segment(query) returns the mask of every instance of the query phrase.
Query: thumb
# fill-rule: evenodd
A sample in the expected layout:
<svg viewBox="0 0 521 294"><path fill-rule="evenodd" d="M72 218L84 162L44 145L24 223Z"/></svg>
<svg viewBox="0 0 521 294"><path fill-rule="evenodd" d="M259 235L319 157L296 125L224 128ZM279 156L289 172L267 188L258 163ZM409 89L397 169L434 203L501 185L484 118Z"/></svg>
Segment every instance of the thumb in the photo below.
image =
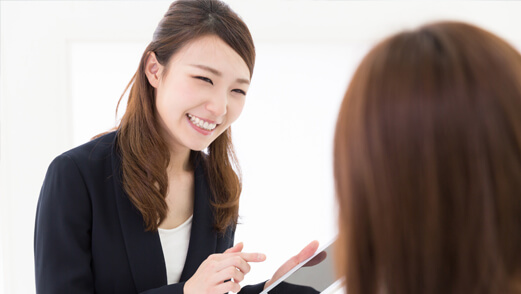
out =
<svg viewBox="0 0 521 294"><path fill-rule="evenodd" d="M319 246L319 242L317 240L313 240L315 241L310 242L306 247L301 250L297 256L295 256L297 260L297 263L299 263L307 259L313 255L315 253Z"/></svg>
<svg viewBox="0 0 521 294"><path fill-rule="evenodd" d="M240 252L242 251L244 246L243 242L239 242L239 243L232 247L226 250L224 253L233 253Z"/></svg>

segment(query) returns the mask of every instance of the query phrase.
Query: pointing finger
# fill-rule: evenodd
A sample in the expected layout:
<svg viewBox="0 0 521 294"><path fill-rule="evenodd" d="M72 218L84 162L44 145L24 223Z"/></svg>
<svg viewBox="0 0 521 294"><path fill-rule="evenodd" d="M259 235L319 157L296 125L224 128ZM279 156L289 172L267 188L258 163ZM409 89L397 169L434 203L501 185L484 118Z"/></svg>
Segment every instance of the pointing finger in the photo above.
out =
<svg viewBox="0 0 521 294"><path fill-rule="evenodd" d="M224 253L228 253L241 252L244 246L243 242L239 242L239 243L232 247L227 249Z"/></svg>

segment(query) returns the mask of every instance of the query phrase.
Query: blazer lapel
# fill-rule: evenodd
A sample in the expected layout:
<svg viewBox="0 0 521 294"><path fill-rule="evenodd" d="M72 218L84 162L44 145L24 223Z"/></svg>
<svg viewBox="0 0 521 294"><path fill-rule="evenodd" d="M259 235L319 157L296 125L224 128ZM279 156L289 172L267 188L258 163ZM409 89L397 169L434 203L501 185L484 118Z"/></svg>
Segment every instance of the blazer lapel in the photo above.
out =
<svg viewBox="0 0 521 294"><path fill-rule="evenodd" d="M149 232L145 231L145 225L141 214L132 204L127 194L123 191L121 176L121 159L118 151L116 142L114 142L112 157L112 164L114 175L114 187L120 222L129 263L136 288L138 293L151 289L163 286L167 284L167 280L165 263L159 236L157 232Z"/></svg>
<svg viewBox="0 0 521 294"><path fill-rule="evenodd" d="M158 232L146 232L142 215L133 205L122 187L121 166L121 159L117 147L117 136L116 134L112 155L112 163L115 194L119 217L130 267L137 292L139 292L167 285L166 266ZM202 161L201 154L196 154L194 173L194 208L190 238L186 261L179 282L187 281L196 271L202 262L210 255L217 251L217 234L213 227L214 217L211 205L211 193L206 178Z"/></svg>
<svg viewBox="0 0 521 294"><path fill-rule="evenodd" d="M206 179L202 159L203 154L197 154L195 159L194 184L194 207L192 225L188 251L186 261L180 278L180 282L188 280L196 271L201 263L210 255L216 252L217 246L217 234L213 227L214 221L214 217L211 206L211 193Z"/></svg>

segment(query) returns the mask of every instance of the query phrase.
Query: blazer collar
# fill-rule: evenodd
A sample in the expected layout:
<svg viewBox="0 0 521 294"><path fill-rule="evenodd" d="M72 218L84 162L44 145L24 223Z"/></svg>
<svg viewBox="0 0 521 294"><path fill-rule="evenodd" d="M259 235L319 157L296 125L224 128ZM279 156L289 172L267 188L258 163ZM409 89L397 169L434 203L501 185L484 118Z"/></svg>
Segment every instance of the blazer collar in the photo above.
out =
<svg viewBox="0 0 521 294"><path fill-rule="evenodd" d="M194 176L194 214L192 222L192 227L186 261L180 278L180 282L188 280L196 271L201 263L208 258L208 256L216 252L217 248L217 234L213 227L214 223L214 216L211 204L212 196L206 179L205 172L202 160L202 154L198 154L195 161Z"/></svg>
<svg viewBox="0 0 521 294"><path fill-rule="evenodd" d="M120 223L129 263L137 292L139 292L167 285L166 265L158 232L146 232L142 215L132 204L127 194L123 191L121 172L121 159L117 145L117 134L115 135L112 156L112 166L114 174L114 188ZM186 261L181 275L180 282L188 280L196 271L201 263L211 254L216 253L217 241L217 235L213 228L213 214L210 202L211 195L205 175L203 164L197 159L194 174L194 208L190 238Z"/></svg>

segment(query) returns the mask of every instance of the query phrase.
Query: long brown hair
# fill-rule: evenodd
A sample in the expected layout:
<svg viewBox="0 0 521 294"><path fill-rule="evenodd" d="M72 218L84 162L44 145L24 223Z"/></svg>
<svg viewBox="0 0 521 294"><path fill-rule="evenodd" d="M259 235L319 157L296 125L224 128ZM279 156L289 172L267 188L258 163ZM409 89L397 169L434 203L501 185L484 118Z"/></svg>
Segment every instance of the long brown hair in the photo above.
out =
<svg viewBox="0 0 521 294"><path fill-rule="evenodd" d="M338 269L346 278L346 289L349 294L521 293L519 286L521 270L521 55L507 43L493 34L472 25L456 22L440 22L397 34L381 42L364 58L354 75L343 100L336 127L334 149L334 171L339 211L340 240Z"/></svg>
<svg viewBox="0 0 521 294"><path fill-rule="evenodd" d="M149 84L145 72L146 61L150 53L154 52L159 63L167 67L172 56L182 47L190 41L205 35L216 35L238 53L248 66L251 78L255 61L255 50L252 38L246 24L226 4L218 0L180 0L173 2L156 29L152 40L143 54L137 71L127 87L131 87L126 111L120 123L117 141L121 153L123 186L131 201L143 216L147 230L157 230L159 224L165 219L168 209L165 199L168 188L167 169L170 157L169 149L161 134L155 102L155 89ZM207 177L213 196L212 203L215 214L215 228L222 233L227 227L237 225L239 198L241 191L240 169L233 148L230 128L209 145L207 156L193 151L191 155L192 163L197 157L206 167Z"/></svg>

